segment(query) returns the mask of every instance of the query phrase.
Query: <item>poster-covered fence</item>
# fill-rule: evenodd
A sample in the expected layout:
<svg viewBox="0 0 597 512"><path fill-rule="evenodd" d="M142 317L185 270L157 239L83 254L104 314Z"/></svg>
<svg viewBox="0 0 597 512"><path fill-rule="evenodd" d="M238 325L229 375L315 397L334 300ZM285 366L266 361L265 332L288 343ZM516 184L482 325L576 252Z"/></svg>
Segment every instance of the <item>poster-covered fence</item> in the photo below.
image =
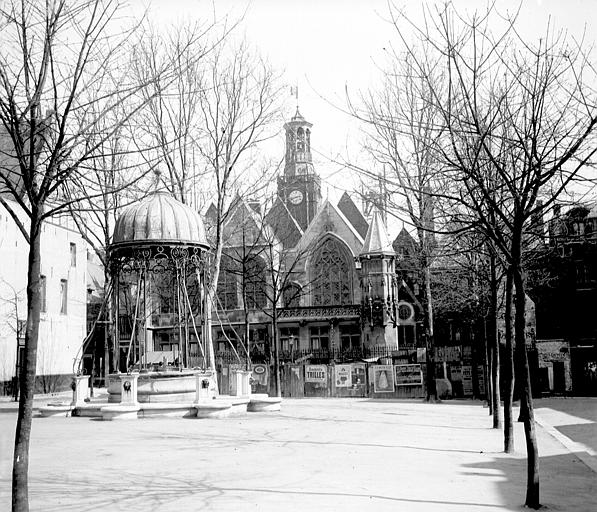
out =
<svg viewBox="0 0 597 512"><path fill-rule="evenodd" d="M343 364L282 364L281 369L281 385L283 397L359 397L382 398L421 398L425 396L425 364L375 364L363 362ZM267 363L253 363L252 368L252 392L274 394L273 370ZM218 374L220 393L229 394L233 370L246 368L242 365L227 365L219 368ZM456 376L466 382L461 396L473 397L473 387L469 383L469 375L472 381L473 369L464 364L460 375Z"/></svg>

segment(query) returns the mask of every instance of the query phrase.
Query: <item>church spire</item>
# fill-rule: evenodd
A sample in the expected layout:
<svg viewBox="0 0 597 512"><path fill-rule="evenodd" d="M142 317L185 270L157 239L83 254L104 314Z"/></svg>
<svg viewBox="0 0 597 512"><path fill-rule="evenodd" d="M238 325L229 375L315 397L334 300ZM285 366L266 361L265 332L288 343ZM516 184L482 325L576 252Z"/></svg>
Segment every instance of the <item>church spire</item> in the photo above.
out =
<svg viewBox="0 0 597 512"><path fill-rule="evenodd" d="M394 256L395 252L394 251L385 226L382 219L381 214L378 209L375 209L366 235L364 244L360 255L385 255Z"/></svg>

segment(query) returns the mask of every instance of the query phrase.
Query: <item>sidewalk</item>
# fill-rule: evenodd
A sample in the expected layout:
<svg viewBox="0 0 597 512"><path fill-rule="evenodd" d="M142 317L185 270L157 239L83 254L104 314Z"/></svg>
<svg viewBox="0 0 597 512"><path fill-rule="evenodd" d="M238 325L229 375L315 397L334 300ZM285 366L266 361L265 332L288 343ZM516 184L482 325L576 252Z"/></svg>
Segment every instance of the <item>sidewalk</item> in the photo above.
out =
<svg viewBox="0 0 597 512"><path fill-rule="evenodd" d="M71 390L54 393L44 394L36 394L34 397L34 407L45 404L49 402L57 400L61 401L71 399L73 394ZM16 401L10 396L0 396L0 408L8 409L13 408L18 408L18 401Z"/></svg>
<svg viewBox="0 0 597 512"><path fill-rule="evenodd" d="M449 511L491 511L520 510L525 496L526 467L523 425L515 423L515 455L502 454L502 432L492 429L487 409L472 401L452 401L439 404L363 399L287 399L281 413L257 414L218 420L150 419L127 422L104 422L81 418L35 418L31 449L30 488L31 510L58 511L183 511L191 510L234 511ZM597 475L540 426L537 430L541 460L541 502L553 510L596 511ZM0 510L9 509L13 434L16 414L0 414Z"/></svg>
<svg viewBox="0 0 597 512"><path fill-rule="evenodd" d="M33 408L37 409L42 406L52 402L72 402L73 392L70 390L65 390L60 392L45 394L35 394ZM17 412L19 403L9 396L0 396L0 412L13 411ZM94 395L95 399L106 398L107 393L105 388L94 388Z"/></svg>

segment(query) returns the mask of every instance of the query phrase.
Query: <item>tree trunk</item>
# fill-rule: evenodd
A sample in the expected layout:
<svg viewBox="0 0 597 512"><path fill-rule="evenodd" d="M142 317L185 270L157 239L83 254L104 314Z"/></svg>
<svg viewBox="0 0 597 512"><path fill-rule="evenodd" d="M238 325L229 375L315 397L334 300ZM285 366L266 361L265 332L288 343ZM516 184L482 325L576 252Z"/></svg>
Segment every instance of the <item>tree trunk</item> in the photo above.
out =
<svg viewBox="0 0 597 512"><path fill-rule="evenodd" d="M494 404L493 413L493 429L502 429L501 393L500 388L500 364L499 341L497 334L497 332L495 332L491 340L494 346L490 347L492 364L491 365L491 375L490 379L492 384L492 403Z"/></svg>
<svg viewBox="0 0 597 512"><path fill-rule="evenodd" d="M242 271L241 280L243 305L244 323L244 344L246 360L246 364L245 368L248 372L251 368L250 361L250 331L249 314L247 300L247 257L246 250L247 246L246 244L245 221L244 214L243 212L242 250L243 248L242 261ZM250 277L254 279L254 276Z"/></svg>
<svg viewBox="0 0 597 512"><path fill-rule="evenodd" d="M203 333L204 337L204 345L205 355L207 359L207 368L213 372L216 390L216 396L219 392L214 348L212 337L212 313L214 302L214 297L211 293L211 289L208 289L205 295L204 316L204 329Z"/></svg>
<svg viewBox="0 0 597 512"><path fill-rule="evenodd" d="M251 368L250 353L250 325L249 321L248 312L245 312L244 329L244 335L245 341L244 339L246 355L246 369L248 372Z"/></svg>
<svg viewBox="0 0 597 512"><path fill-rule="evenodd" d="M483 317L484 338L485 350L485 370L484 374L487 384L486 395L486 399L490 416L493 416L494 405L493 400L493 384L491 376L492 374L492 365L493 363L492 358L491 343L488 337L487 317Z"/></svg>
<svg viewBox="0 0 597 512"><path fill-rule="evenodd" d="M499 341L497 325L499 279L497 278L496 259L495 255L492 250L490 257L491 288L490 305L490 325L489 340L490 344L489 348L491 363L491 386L493 410L493 429L502 429L501 393L500 392L500 364Z"/></svg>
<svg viewBox="0 0 597 512"><path fill-rule="evenodd" d="M243 328L244 346L246 360L245 370L250 370L250 360L249 353L250 349L249 344L250 334L250 330L249 313L247 305L246 286L245 282L246 274L243 273L242 279L243 283L242 287L243 303L244 324Z"/></svg>
<svg viewBox="0 0 597 512"><path fill-rule="evenodd" d="M513 336L512 327L512 288L513 282L512 269L508 268L506 280L505 322L506 360L504 367L505 394L504 399L504 451L511 454L514 450L514 440L512 410L514 391L514 372L513 345L512 340Z"/></svg>
<svg viewBox="0 0 597 512"><path fill-rule="evenodd" d="M280 375L279 352L279 347L277 331L278 331L277 311L277 307L275 303L272 306L272 338L274 350L274 363L275 385L276 396L281 398L281 382Z"/></svg>
<svg viewBox="0 0 597 512"><path fill-rule="evenodd" d="M13 462L12 505L13 512L25 512L29 511L28 490L28 476L29 448L31 431L33 403L35 388L37 353L41 307L40 286L41 256L41 224L39 220L41 212L33 207L31 219L27 285L27 321L25 337L25 356L21 366L20 377L20 396L15 439L15 445Z"/></svg>
<svg viewBox="0 0 597 512"><path fill-rule="evenodd" d="M247 277L246 260L246 255L243 253L242 272L241 278L243 307L243 340L246 359L245 370L250 370L249 350L250 350L249 344L250 332L249 311L247 301L247 285L246 281ZM243 230L243 252L245 247L244 232Z"/></svg>
<svg viewBox="0 0 597 512"><path fill-rule="evenodd" d="M514 282L516 291L515 298L516 373L521 395L521 414L524 424L527 455L527 488L525 506L535 509L540 508L539 497L539 460L534 418L534 413L529 368L526 347L526 298L524 276L521 268L516 268L514 274Z"/></svg>
<svg viewBox="0 0 597 512"><path fill-rule="evenodd" d="M435 381L434 344L433 313L431 283L431 276L430 269L425 258L423 262L424 287L425 291L424 310L424 318L426 345L427 383L426 390L427 388L426 399L427 402L433 402L438 400L437 391Z"/></svg>
<svg viewBox="0 0 597 512"><path fill-rule="evenodd" d="M107 310L104 313L104 319L108 320L104 325L104 386L108 389L110 370L111 372L110 363L110 332L112 331L113 319L113 301L112 297L108 297L108 292L110 280L110 276L106 270L104 276L104 298ZM114 287L111 292L113 295L114 291Z"/></svg>

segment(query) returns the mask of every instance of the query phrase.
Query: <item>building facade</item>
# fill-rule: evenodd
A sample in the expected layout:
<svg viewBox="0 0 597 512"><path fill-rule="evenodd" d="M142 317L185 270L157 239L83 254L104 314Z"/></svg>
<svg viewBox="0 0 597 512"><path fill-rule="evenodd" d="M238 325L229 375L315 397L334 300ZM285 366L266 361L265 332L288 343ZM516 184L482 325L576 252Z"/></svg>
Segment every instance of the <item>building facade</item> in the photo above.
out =
<svg viewBox="0 0 597 512"><path fill-rule="evenodd" d="M224 228L226 242L218 286L218 310L214 316L213 336L217 353L235 352L242 355L243 340L247 339L252 361L268 362L271 358L274 337L278 340L281 361L324 363L363 359L394 358L415 359L419 339L417 328L421 313L419 305L405 283L396 273L397 255L388 236L380 214L375 212L368 221L346 192L337 203L321 197L321 180L313 164L311 152L312 124L305 120L298 111L285 126L286 138L284 171L277 179L276 197L269 211L261 212L259 206L238 200L237 206Z"/></svg>
<svg viewBox="0 0 597 512"><path fill-rule="evenodd" d="M578 395L597 395L597 323L594 318L597 307L597 208L595 204L579 204L568 208L564 213L559 205L554 206L553 215L548 224L549 244L535 251L536 264L532 275L532 292L536 307L536 345L538 365L542 373L543 387L560 392L571 392Z"/></svg>
<svg viewBox="0 0 597 512"><path fill-rule="evenodd" d="M87 246L82 238L66 218L45 222L41 238L41 314L37 358L37 392L52 392L70 384L75 359L80 356L80 348L86 334L87 280ZM0 380L4 394L13 393L18 369L24 353L25 329L27 314L26 291L28 254L29 246L13 219L5 209L0 207L0 307Z"/></svg>

